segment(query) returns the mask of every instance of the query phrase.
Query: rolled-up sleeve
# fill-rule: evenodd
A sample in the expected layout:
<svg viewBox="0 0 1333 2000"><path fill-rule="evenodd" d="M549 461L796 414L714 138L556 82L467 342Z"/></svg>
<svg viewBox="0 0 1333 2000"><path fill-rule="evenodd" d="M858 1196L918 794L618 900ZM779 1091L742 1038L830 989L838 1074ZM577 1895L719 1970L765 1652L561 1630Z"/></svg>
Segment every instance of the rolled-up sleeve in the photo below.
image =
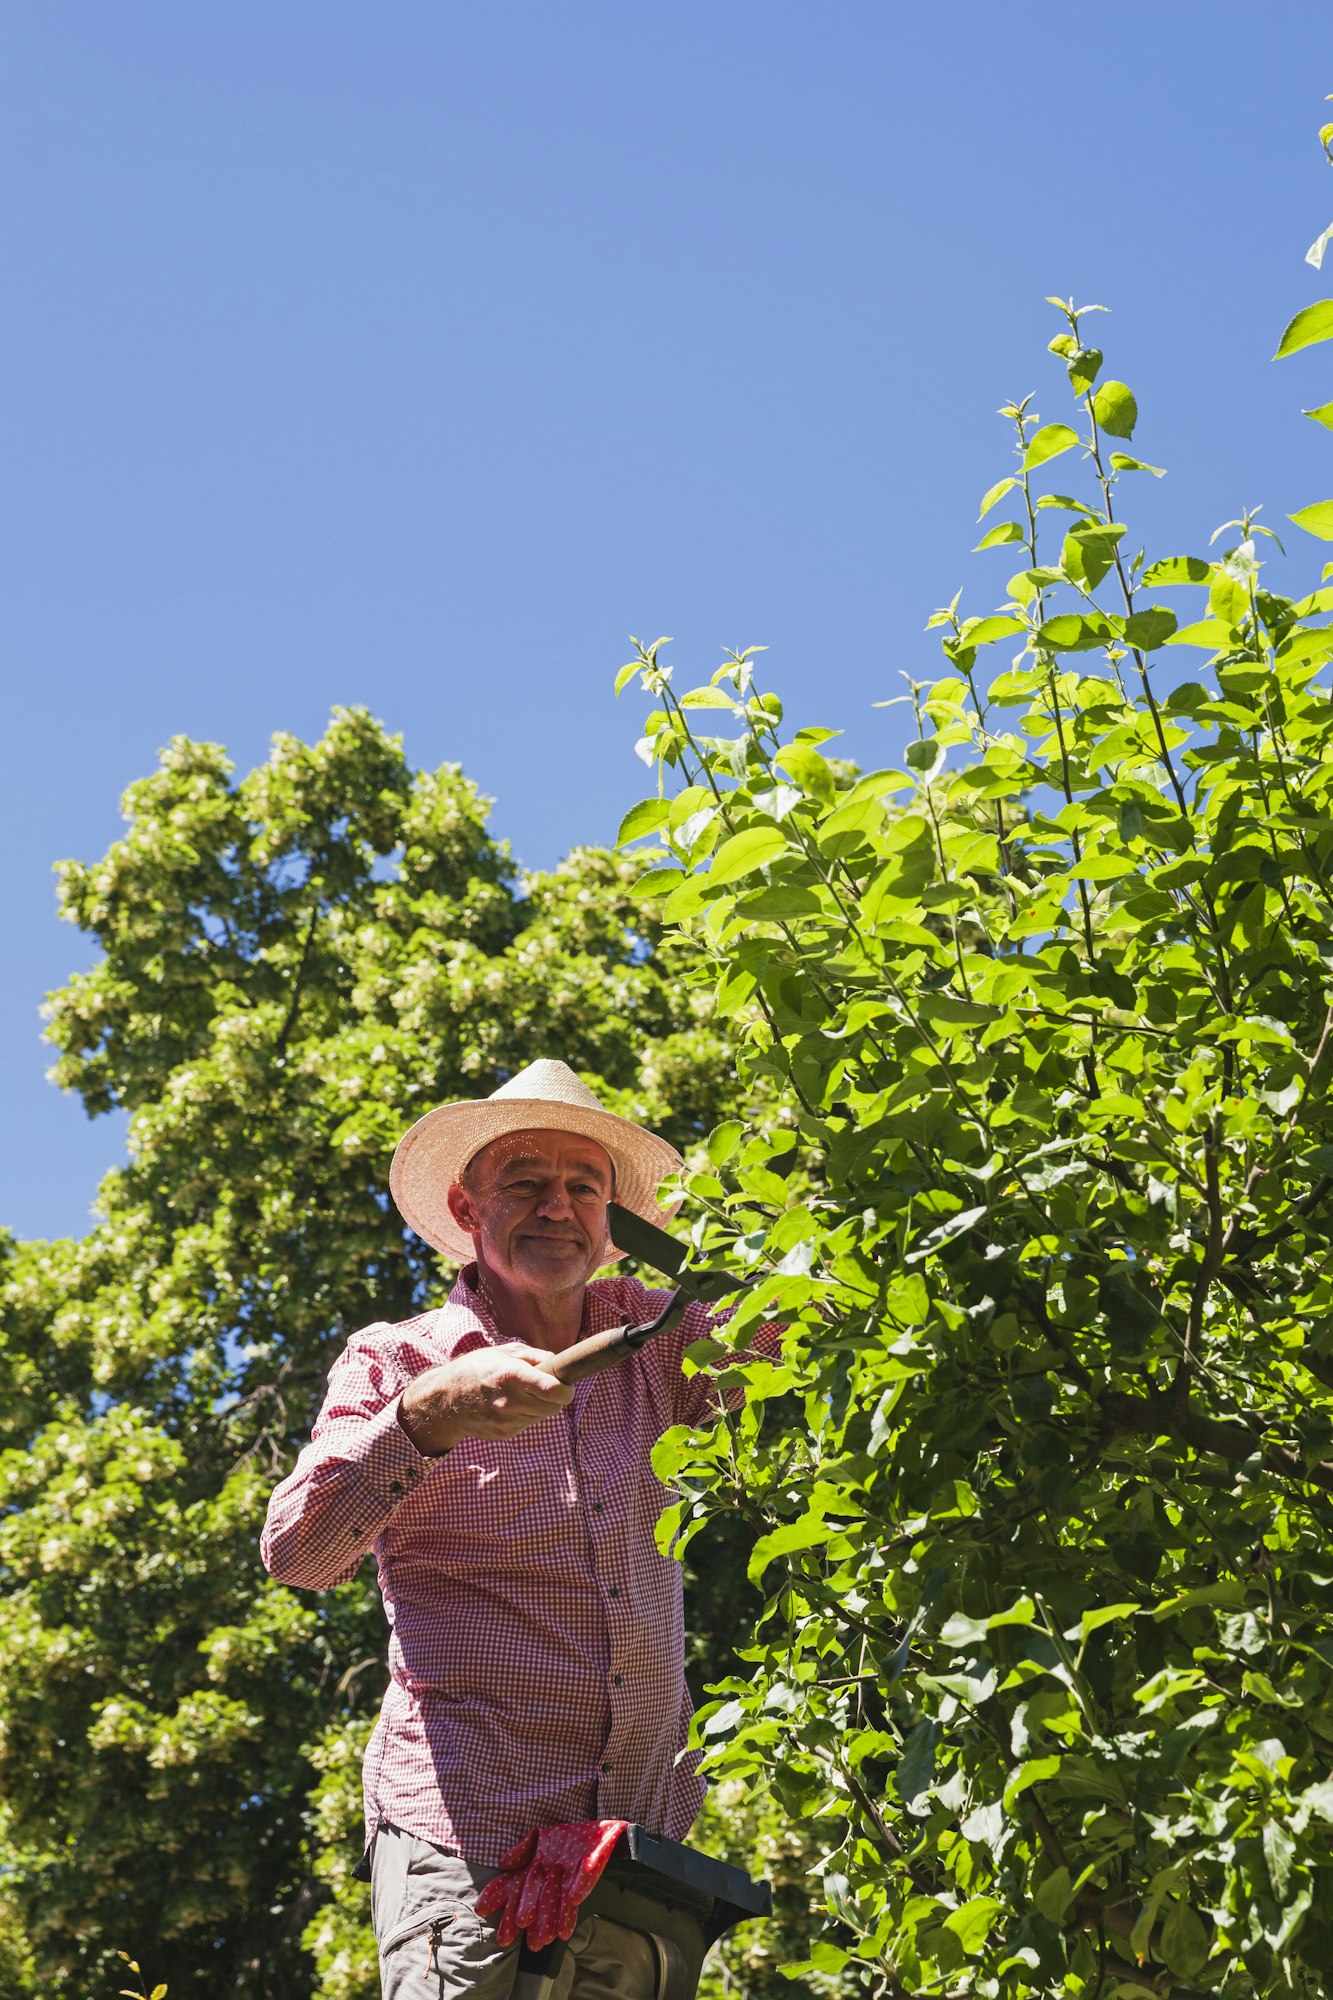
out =
<svg viewBox="0 0 1333 2000"><path fill-rule="evenodd" d="M390 1330L371 1328L353 1338L330 1372L326 1397L311 1436L293 1470L271 1495L260 1547L265 1566L278 1582L308 1589L326 1589L351 1579L384 1526L439 1461L420 1454L398 1421L399 1400L406 1381L371 1336Z"/></svg>

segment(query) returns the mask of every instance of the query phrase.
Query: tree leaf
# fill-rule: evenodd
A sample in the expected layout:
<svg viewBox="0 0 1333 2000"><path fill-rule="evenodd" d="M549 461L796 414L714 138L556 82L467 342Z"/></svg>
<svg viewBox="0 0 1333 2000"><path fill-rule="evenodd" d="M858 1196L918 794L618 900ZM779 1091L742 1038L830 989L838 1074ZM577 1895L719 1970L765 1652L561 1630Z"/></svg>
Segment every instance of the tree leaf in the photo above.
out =
<svg viewBox="0 0 1333 2000"><path fill-rule="evenodd" d="M996 1899L987 1895L970 1899L945 1919L944 1927L958 1938L964 1954L971 1957L978 1956L991 1933L996 1917L1003 1913L1005 1905Z"/></svg>
<svg viewBox="0 0 1333 2000"><path fill-rule="evenodd" d="M1093 616L1087 617L1071 614L1059 614L1049 619L1037 630L1036 637L1041 646L1053 651L1086 650L1114 642L1118 635L1104 617Z"/></svg>
<svg viewBox="0 0 1333 2000"><path fill-rule="evenodd" d="M735 713L739 712L737 703L718 687L708 685L694 688L683 693L679 698L682 707L696 709L725 709Z"/></svg>
<svg viewBox="0 0 1333 2000"><path fill-rule="evenodd" d="M1124 633L1126 644L1143 651L1151 651L1167 643L1178 628L1175 614L1167 607L1154 607L1131 615L1126 619Z"/></svg>
<svg viewBox="0 0 1333 2000"><path fill-rule="evenodd" d="M1284 331L1274 358L1284 358L1311 345L1321 343L1333 337L1333 300L1316 301L1298 312Z"/></svg>
<svg viewBox="0 0 1333 2000"><path fill-rule="evenodd" d="M993 547L1020 542L1024 539L1024 531L1017 521L1008 521L1000 524L988 532L976 546L973 552L980 552Z"/></svg>
<svg viewBox="0 0 1333 2000"><path fill-rule="evenodd" d="M1067 368L1071 385L1076 396L1083 396L1092 385L1100 371L1104 357L1102 351L1093 347L1079 347L1068 356Z"/></svg>
<svg viewBox="0 0 1333 2000"><path fill-rule="evenodd" d="M742 830L724 841L714 856L707 877L710 888L725 885L770 863L787 851L786 837L780 828L767 825L757 825Z"/></svg>
<svg viewBox="0 0 1333 2000"><path fill-rule="evenodd" d="M1024 456L1024 464L1027 470L1032 470L1062 454L1079 443L1078 434L1066 424L1053 423L1040 428L1028 443Z"/></svg>
<svg viewBox="0 0 1333 2000"><path fill-rule="evenodd" d="M1128 439L1132 437L1138 416L1136 400L1128 386L1121 382L1109 380L1098 389L1092 398L1092 407L1095 418L1103 431L1113 436Z"/></svg>
<svg viewBox="0 0 1333 2000"><path fill-rule="evenodd" d="M984 496L981 503L978 520L982 519L1002 498L1019 483L1014 477L1006 477L995 483Z"/></svg>
<svg viewBox="0 0 1333 2000"><path fill-rule="evenodd" d="M962 643L966 646L976 647L993 643L997 640L1021 633L1026 629L1022 620L1005 614L966 621L962 630Z"/></svg>
<svg viewBox="0 0 1333 2000"><path fill-rule="evenodd" d="M1213 571L1212 565L1205 559L1192 556L1162 558L1149 566L1142 577L1145 588L1153 589L1169 585L1192 584L1207 584L1211 582Z"/></svg>
<svg viewBox="0 0 1333 2000"><path fill-rule="evenodd" d="M1059 1754L1024 1761L1011 1776L1004 1790L1004 1807L1007 1812L1011 1812L1017 1799L1034 1784L1044 1781L1057 1775L1063 1760Z"/></svg>
<svg viewBox="0 0 1333 2000"><path fill-rule="evenodd" d="M906 1739L903 1752L894 1774L894 1782L898 1797L904 1805L911 1807L930 1784L934 1772L937 1726L932 1720L923 1720L914 1727Z"/></svg>
<svg viewBox="0 0 1333 2000"><path fill-rule="evenodd" d="M1209 1951L1207 1932L1201 1919L1187 1901L1175 1900L1170 1906L1161 1930L1161 1955L1172 1972L1183 1978L1190 1978L1202 1968L1207 1959Z"/></svg>
<svg viewBox="0 0 1333 2000"><path fill-rule="evenodd" d="M1323 541L1333 540L1333 500L1308 505L1287 517L1295 524Z"/></svg>
<svg viewBox="0 0 1333 2000"><path fill-rule="evenodd" d="M749 1557L748 1574L752 1582L758 1581L770 1563L782 1556L826 1545L830 1538L830 1526L820 1515L808 1514L784 1524L759 1539Z"/></svg>
<svg viewBox="0 0 1333 2000"><path fill-rule="evenodd" d="M1142 1608L1138 1602L1128 1601L1099 1607L1083 1612L1080 1622L1080 1636L1084 1640L1109 1623L1122 1621L1137 1614Z"/></svg>
<svg viewBox="0 0 1333 2000"><path fill-rule="evenodd" d="M831 801L836 794L836 783L833 771L827 760L811 745L799 742L781 748L774 753L776 762L808 793L825 802Z"/></svg>
<svg viewBox="0 0 1333 2000"><path fill-rule="evenodd" d="M1304 411L1303 414L1326 428L1333 429L1333 401L1316 408Z"/></svg>
<svg viewBox="0 0 1333 2000"><path fill-rule="evenodd" d="M639 802L630 808L622 820L617 835L616 845L624 847L633 841L657 830L667 820L670 810L670 801L665 798L651 798Z"/></svg>

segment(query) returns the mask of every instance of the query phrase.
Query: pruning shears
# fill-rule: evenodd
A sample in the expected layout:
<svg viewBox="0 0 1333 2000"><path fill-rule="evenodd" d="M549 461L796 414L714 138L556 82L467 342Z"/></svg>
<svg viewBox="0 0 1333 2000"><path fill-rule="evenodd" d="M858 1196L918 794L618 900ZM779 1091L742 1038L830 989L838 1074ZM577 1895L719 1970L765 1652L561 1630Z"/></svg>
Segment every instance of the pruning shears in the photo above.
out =
<svg viewBox="0 0 1333 2000"><path fill-rule="evenodd" d="M617 1326L588 1337L551 1358L547 1371L565 1382L576 1382L611 1367L658 1334L675 1329L689 1306L696 1303L714 1305L729 1294L742 1289L747 1281L723 1269L690 1266L688 1248L665 1231L613 1200L607 1203L608 1232L616 1247L671 1278L675 1287L663 1310L651 1322Z"/></svg>

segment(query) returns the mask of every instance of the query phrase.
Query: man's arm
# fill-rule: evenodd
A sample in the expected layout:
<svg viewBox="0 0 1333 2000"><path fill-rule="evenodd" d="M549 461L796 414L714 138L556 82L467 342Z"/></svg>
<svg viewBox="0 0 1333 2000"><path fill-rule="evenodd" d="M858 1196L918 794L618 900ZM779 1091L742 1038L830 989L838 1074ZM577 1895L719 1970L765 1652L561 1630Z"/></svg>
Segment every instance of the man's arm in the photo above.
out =
<svg viewBox="0 0 1333 2000"><path fill-rule="evenodd" d="M438 1365L425 1365L408 1343L395 1348L382 1339L386 1326L356 1335L330 1371L328 1392L310 1438L293 1471L271 1495L260 1549L265 1566L279 1582L309 1589L328 1589L349 1579L403 1501L428 1477L433 1463L465 1437L506 1437L544 1418L570 1400L574 1391L543 1371L541 1352L518 1343L482 1347Z"/></svg>

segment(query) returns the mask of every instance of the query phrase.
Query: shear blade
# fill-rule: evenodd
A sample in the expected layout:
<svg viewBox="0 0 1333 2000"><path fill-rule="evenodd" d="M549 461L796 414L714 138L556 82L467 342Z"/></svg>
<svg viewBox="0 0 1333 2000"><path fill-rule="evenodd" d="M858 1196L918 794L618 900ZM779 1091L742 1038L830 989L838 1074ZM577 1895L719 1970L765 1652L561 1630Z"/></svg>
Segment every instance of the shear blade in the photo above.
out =
<svg viewBox="0 0 1333 2000"><path fill-rule="evenodd" d="M674 1277L680 1276L688 1261L688 1249L670 1235L616 1201L607 1203L607 1220L610 1236L616 1247L653 1268Z"/></svg>

